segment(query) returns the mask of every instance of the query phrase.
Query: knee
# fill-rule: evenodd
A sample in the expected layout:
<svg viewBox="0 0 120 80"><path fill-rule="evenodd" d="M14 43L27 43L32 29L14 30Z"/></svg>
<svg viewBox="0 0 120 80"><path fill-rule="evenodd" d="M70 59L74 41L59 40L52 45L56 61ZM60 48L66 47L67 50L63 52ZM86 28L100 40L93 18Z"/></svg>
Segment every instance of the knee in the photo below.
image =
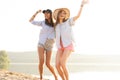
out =
<svg viewBox="0 0 120 80"><path fill-rule="evenodd" d="M42 59L39 59L39 64L42 65L44 64L44 58L40 58Z"/></svg>
<svg viewBox="0 0 120 80"><path fill-rule="evenodd" d="M39 66L43 66L45 64L43 63L39 63Z"/></svg>
<svg viewBox="0 0 120 80"><path fill-rule="evenodd" d="M63 68L64 67L66 66L64 61L62 60L61 59L60 64Z"/></svg>
<svg viewBox="0 0 120 80"><path fill-rule="evenodd" d="M58 63L57 62L55 66L57 70L58 69L60 68L60 64Z"/></svg>
<svg viewBox="0 0 120 80"><path fill-rule="evenodd" d="M40 61L39 64L39 66L43 66L44 65L44 61Z"/></svg>
<svg viewBox="0 0 120 80"><path fill-rule="evenodd" d="M46 66L49 67L51 66L50 63L46 62Z"/></svg>

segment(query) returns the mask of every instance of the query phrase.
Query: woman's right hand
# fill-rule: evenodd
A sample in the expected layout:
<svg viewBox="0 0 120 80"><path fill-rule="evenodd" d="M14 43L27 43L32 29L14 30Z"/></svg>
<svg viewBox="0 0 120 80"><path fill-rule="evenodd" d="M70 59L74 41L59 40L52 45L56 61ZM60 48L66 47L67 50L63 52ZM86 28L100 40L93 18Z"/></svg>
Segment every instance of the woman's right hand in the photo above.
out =
<svg viewBox="0 0 120 80"><path fill-rule="evenodd" d="M29 22L33 21L37 14L41 12L43 10L40 10L36 11L36 13L30 18Z"/></svg>

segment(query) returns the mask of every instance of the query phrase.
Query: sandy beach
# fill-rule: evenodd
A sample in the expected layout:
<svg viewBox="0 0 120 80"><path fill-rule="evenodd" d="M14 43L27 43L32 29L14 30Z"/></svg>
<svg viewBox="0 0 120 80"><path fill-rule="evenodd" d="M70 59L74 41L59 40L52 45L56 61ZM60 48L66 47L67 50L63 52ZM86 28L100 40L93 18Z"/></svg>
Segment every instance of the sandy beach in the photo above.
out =
<svg viewBox="0 0 120 80"><path fill-rule="evenodd" d="M120 73L119 71L106 72L108 71L101 72L93 71L95 72L91 71L88 71L90 72L86 72L72 73L70 75L70 80L120 80L120 75L119 77ZM4 70L0 70L0 80L39 80L39 76L30 74L26 74L22 73L14 72ZM49 80L47 79L51 80L54 80L54 77L52 76L44 76L44 80ZM60 76L59 78L58 76L58 80L61 80Z"/></svg>

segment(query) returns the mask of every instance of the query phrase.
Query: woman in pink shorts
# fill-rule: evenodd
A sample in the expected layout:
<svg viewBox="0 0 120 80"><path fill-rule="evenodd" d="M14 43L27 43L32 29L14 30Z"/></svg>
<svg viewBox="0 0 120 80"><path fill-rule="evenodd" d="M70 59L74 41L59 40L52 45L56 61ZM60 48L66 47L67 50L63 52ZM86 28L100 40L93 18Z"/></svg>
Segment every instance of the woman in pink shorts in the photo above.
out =
<svg viewBox="0 0 120 80"><path fill-rule="evenodd" d="M69 18L70 14L70 13L69 9L65 8L60 8L55 10L53 16L56 21L55 27L56 39L56 45L58 49L57 51L56 60L56 67L59 74L62 79L63 80L69 80L69 76L68 71L66 67L66 63L68 58L72 51L74 51L73 43L74 41L72 27L73 29L72 25L73 26L75 21L79 18L82 10L85 3L88 3L84 0L83 0L81 6L80 4L80 9L77 15L71 18Z"/></svg>

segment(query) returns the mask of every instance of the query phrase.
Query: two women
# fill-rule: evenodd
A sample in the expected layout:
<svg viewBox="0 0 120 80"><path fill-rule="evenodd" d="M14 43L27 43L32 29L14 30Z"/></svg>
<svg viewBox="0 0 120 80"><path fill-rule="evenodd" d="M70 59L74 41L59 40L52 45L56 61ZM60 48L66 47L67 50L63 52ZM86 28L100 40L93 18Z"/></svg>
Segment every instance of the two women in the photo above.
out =
<svg viewBox="0 0 120 80"><path fill-rule="evenodd" d="M52 46L54 41L53 41L55 37L56 34L56 44L58 51L57 49L56 60L56 67L59 74L62 79L63 80L69 80L69 76L68 71L66 65L67 60L72 51L74 51L73 41L74 42L73 36L72 27L77 19L80 17L84 4L86 4L87 1L83 0L81 6L80 4L80 9L77 15L71 18L68 17L70 17L70 13L69 9L65 8L60 8L55 10L53 15L55 20L56 20L55 27L55 34L54 31L54 24L52 18L52 12L51 10L47 10L43 11L43 12L45 16L45 21L39 21L41 22L34 21L34 17L40 12L41 12L41 10L37 11L32 17L30 20L31 23L35 25L42 26L42 31L41 29L40 37L38 45L39 61L40 61L39 66L40 78L42 79L43 70L44 56L44 51L46 51L46 64L47 66L53 74L56 80L57 80L57 77L53 68L50 64L52 50Z"/></svg>

